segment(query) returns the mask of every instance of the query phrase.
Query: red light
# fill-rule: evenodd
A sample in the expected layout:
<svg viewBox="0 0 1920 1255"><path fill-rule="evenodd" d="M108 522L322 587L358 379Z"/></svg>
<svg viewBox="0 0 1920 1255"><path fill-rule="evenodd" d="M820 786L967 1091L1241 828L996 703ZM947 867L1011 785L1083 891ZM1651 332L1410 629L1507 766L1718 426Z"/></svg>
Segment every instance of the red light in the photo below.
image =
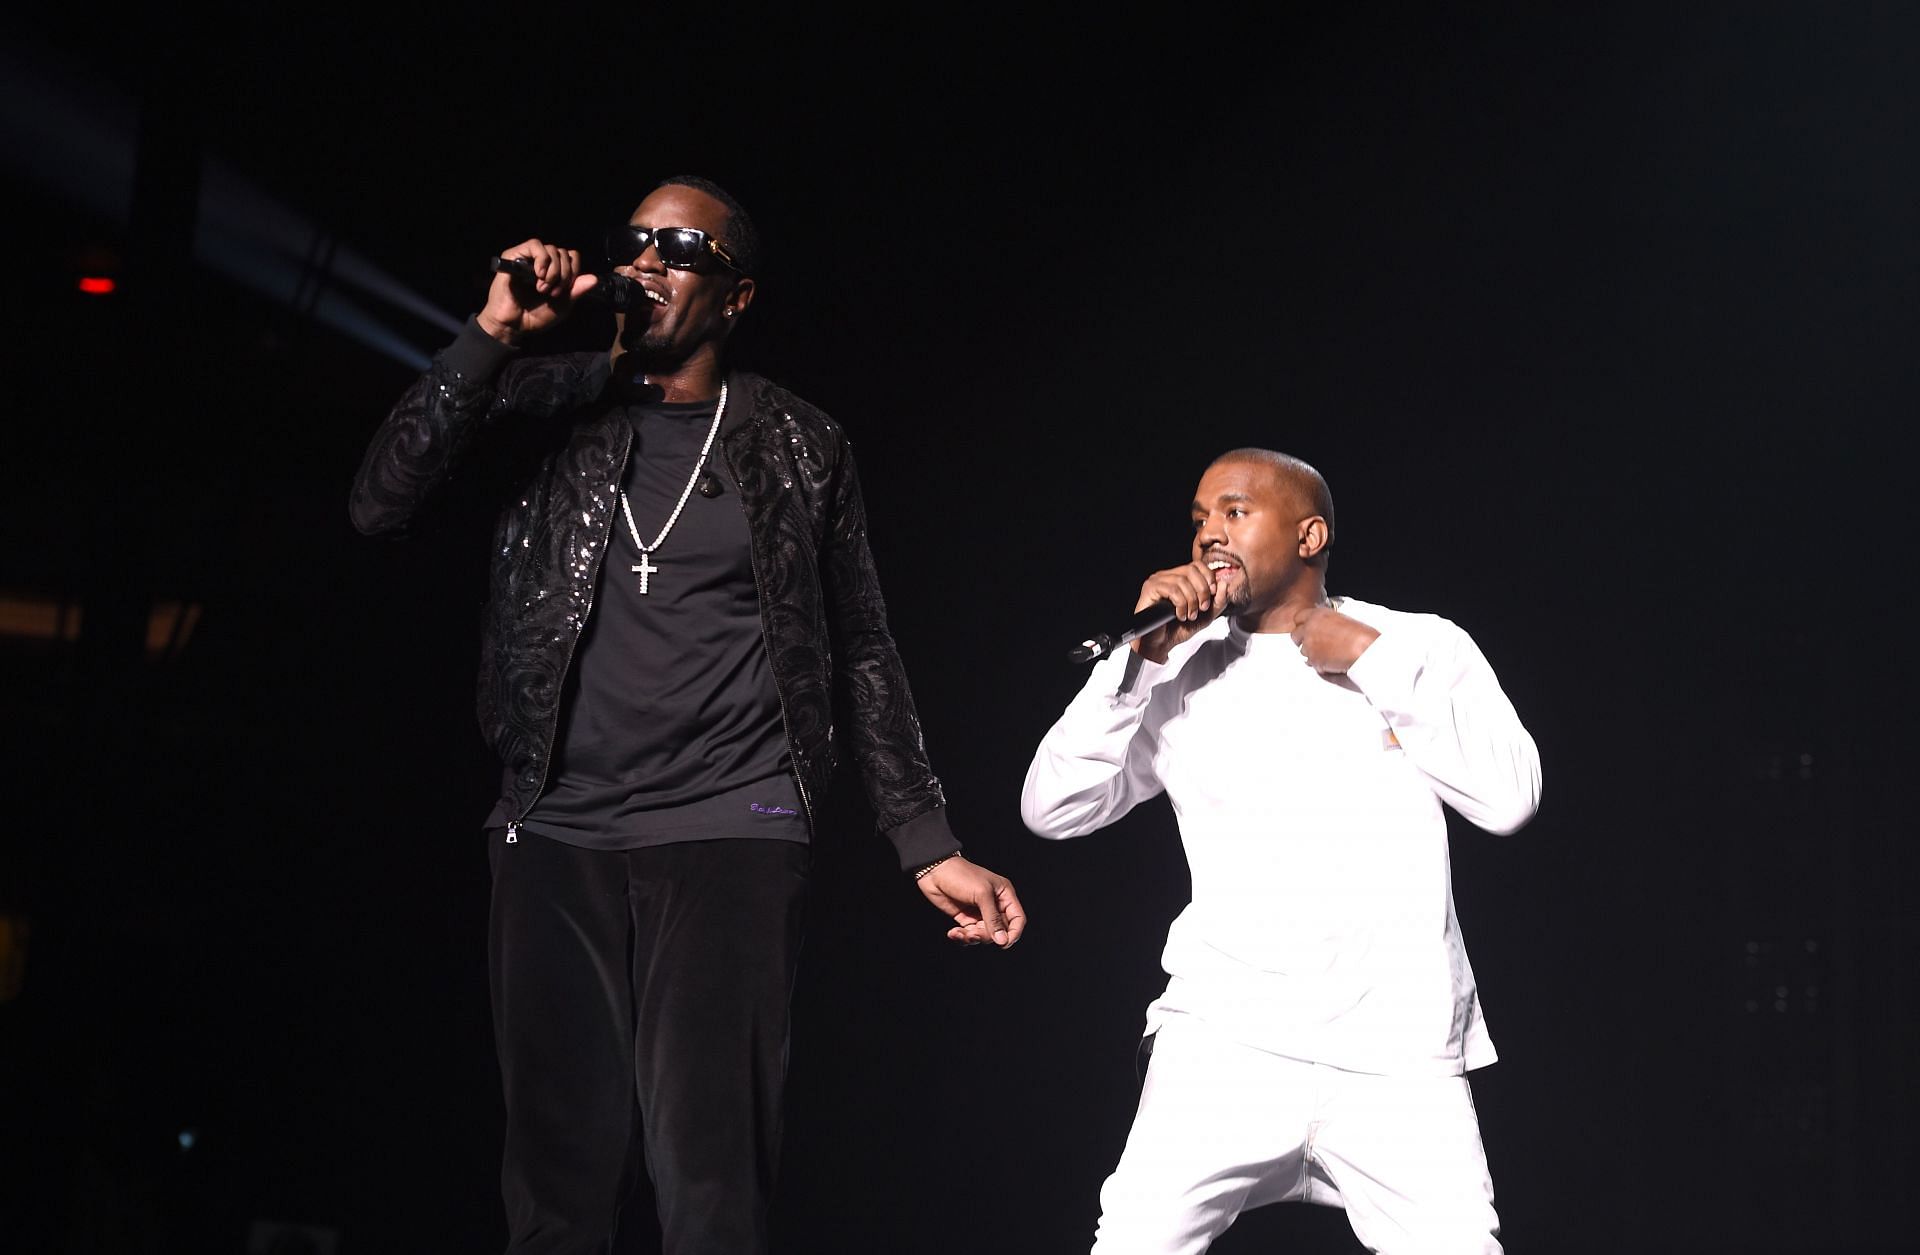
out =
<svg viewBox="0 0 1920 1255"><path fill-rule="evenodd" d="M116 290L115 280L107 277L87 276L80 279L78 284L79 290L83 293L91 295L101 295L110 294Z"/></svg>

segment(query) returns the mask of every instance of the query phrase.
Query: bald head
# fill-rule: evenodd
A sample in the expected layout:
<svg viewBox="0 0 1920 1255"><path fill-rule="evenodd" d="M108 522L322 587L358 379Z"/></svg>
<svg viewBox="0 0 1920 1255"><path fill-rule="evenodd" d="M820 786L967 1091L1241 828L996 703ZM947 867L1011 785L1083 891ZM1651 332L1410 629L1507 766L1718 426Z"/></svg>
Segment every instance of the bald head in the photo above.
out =
<svg viewBox="0 0 1920 1255"><path fill-rule="evenodd" d="M1302 515L1319 515L1327 521L1327 544L1317 556L1324 563L1326 550L1331 548L1335 532L1334 511L1330 490L1324 478L1313 466L1294 456L1269 449L1248 447L1231 450L1218 456L1211 465L1231 463L1261 467L1270 472L1281 489L1296 502Z"/></svg>

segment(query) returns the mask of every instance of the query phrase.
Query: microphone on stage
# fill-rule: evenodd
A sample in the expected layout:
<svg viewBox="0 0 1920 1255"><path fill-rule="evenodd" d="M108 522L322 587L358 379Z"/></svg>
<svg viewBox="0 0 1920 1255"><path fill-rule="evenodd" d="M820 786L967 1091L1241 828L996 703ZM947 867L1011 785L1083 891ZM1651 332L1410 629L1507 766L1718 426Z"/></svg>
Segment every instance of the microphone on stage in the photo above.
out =
<svg viewBox="0 0 1920 1255"><path fill-rule="evenodd" d="M629 277L617 273L595 271L599 283L581 299L588 299L602 294L616 312L626 312L634 303L634 282ZM506 273L532 281L537 279L530 261L524 258L507 259L496 255L489 262L490 269L496 273Z"/></svg>
<svg viewBox="0 0 1920 1255"><path fill-rule="evenodd" d="M1104 632L1097 633L1068 652L1069 661L1079 663L1090 662L1101 658L1174 620L1176 613L1171 601L1161 600L1134 613L1125 629L1116 635Z"/></svg>

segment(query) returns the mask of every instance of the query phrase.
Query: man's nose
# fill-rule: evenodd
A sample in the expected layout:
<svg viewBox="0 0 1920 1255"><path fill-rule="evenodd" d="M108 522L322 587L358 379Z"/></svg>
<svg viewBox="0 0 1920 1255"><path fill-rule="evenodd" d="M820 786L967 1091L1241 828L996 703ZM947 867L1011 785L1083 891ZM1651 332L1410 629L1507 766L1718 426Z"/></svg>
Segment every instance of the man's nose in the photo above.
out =
<svg viewBox="0 0 1920 1255"><path fill-rule="evenodd" d="M622 267L638 270L658 270L663 269L655 243L651 238L646 245L631 258L621 264ZM652 263L648 263L649 254L652 258Z"/></svg>

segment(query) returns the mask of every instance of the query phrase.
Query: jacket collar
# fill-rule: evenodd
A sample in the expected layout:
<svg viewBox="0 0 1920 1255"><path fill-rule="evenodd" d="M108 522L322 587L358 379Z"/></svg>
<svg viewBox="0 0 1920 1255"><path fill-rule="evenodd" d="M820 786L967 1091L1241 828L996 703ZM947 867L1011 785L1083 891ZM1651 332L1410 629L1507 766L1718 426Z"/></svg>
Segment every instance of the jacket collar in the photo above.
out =
<svg viewBox="0 0 1920 1255"><path fill-rule="evenodd" d="M756 418L756 411L760 402L762 379L753 373L729 369L726 376L729 398L728 412L722 421L721 437L729 437L741 431Z"/></svg>

